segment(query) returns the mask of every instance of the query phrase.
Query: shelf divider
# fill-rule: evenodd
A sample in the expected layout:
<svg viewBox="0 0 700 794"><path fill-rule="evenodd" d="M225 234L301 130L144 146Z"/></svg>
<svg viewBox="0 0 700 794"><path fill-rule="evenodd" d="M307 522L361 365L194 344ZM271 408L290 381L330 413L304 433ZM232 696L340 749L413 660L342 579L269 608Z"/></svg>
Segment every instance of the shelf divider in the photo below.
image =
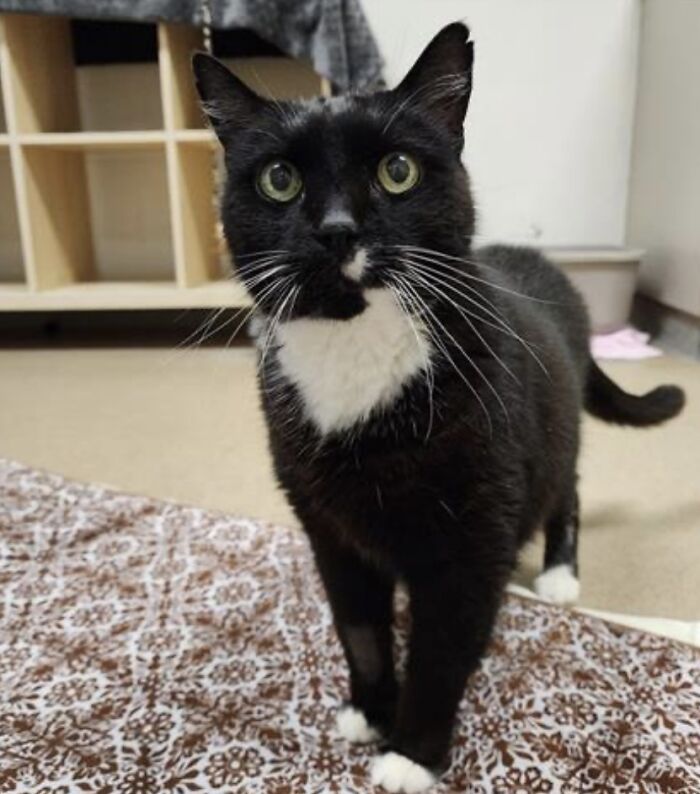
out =
<svg viewBox="0 0 700 794"><path fill-rule="evenodd" d="M195 286L220 278L219 261L219 244L216 233L217 211L215 204L214 165L214 153L210 148L183 144L174 144L172 161L175 172L173 179L175 189L172 198L175 204L176 217L173 222L179 223L181 267L179 273L179 283L185 287Z"/></svg>
<svg viewBox="0 0 700 794"><path fill-rule="evenodd" d="M30 218L27 197L24 164L17 137L16 71L13 67L13 58L8 37L17 40L17 28L10 23L6 15L0 15L0 87L2 91L7 129L6 139L9 148L12 177L22 256L22 262L25 281L30 290L37 290L38 280L34 260Z"/></svg>
<svg viewBox="0 0 700 794"><path fill-rule="evenodd" d="M192 53L196 50L203 48L203 34L198 28L179 24L160 24L158 29L159 55L159 64L164 123L166 130L197 128L203 128L203 117L199 106L190 65Z"/></svg>
<svg viewBox="0 0 700 794"><path fill-rule="evenodd" d="M162 23L159 27L159 62L166 142L166 148L171 224L177 283L182 288L191 288L219 279L218 254L216 235L216 211L214 205L213 148L200 142L210 139L205 129L190 130L202 126L202 116L199 108L190 65L192 52L202 47L202 32L194 27ZM179 136L192 132L200 145L188 145L179 141Z"/></svg>

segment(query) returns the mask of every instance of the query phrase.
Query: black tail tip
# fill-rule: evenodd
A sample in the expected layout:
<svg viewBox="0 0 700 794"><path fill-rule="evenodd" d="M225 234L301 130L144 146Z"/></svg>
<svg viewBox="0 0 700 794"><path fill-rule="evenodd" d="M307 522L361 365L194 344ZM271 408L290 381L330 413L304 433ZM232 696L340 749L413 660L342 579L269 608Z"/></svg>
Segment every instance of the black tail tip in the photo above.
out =
<svg viewBox="0 0 700 794"><path fill-rule="evenodd" d="M682 410L686 401L685 393L680 387L673 385L662 385L649 392L645 399L656 421L665 421L678 415Z"/></svg>

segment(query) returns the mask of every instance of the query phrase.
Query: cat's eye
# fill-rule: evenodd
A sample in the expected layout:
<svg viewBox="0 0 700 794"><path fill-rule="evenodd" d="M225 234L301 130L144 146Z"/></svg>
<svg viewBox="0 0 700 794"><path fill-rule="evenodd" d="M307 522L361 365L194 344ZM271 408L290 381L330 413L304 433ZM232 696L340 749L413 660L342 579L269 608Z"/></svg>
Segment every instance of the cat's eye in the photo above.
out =
<svg viewBox="0 0 700 794"><path fill-rule="evenodd" d="M277 202L285 203L294 199L300 192L302 188L302 179L297 169L289 162L282 160L274 160L266 165L260 172L257 183L259 189L263 195Z"/></svg>
<svg viewBox="0 0 700 794"><path fill-rule="evenodd" d="M394 152L383 157L379 164L377 176L382 187L391 194L399 194L407 192L418 184L420 177L420 169L415 159L406 153Z"/></svg>

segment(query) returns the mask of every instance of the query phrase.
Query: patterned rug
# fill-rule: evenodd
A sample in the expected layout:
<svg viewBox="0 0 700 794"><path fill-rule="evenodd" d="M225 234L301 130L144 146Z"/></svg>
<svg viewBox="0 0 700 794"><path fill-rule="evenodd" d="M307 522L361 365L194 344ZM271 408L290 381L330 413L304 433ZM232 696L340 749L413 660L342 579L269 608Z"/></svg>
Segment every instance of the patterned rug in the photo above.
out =
<svg viewBox="0 0 700 794"><path fill-rule="evenodd" d="M306 543L293 531L253 521L117 493L97 486L77 484L9 462L0 463L0 791L37 794L85 792L131 794L191 794L195 792L244 792L248 794L356 794L370 791L367 771L373 748L350 748L333 733L334 710L346 693L346 673ZM490 652L465 694L452 766L435 793L538 794L549 792L700 792L700 653L688 646L512 596L505 601Z"/></svg>

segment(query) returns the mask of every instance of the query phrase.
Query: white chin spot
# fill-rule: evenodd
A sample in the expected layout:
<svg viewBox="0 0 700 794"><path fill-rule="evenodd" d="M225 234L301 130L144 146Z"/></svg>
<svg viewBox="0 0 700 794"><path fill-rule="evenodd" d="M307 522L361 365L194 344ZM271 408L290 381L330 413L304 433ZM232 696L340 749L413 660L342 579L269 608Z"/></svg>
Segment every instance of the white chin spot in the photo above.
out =
<svg viewBox="0 0 700 794"><path fill-rule="evenodd" d="M424 767L397 753L390 752L376 758L373 762L371 773L371 781L374 786L381 786L389 792L403 792L407 794L412 794L425 791L436 782L435 776Z"/></svg>
<svg viewBox="0 0 700 794"><path fill-rule="evenodd" d="M570 565L562 564L545 570L534 580L534 589L538 596L547 601L560 605L574 604L578 600L580 593L580 585Z"/></svg>
<svg viewBox="0 0 700 794"><path fill-rule="evenodd" d="M343 265L341 269L343 274L348 278L356 282L360 282L367 266L367 262L366 249L360 248L356 253L352 260Z"/></svg>
<svg viewBox="0 0 700 794"><path fill-rule="evenodd" d="M341 736L349 742L363 744L370 743L376 741L380 738L379 732L370 726L361 710L357 709L349 705L341 708L338 713L336 719L336 727Z"/></svg>

